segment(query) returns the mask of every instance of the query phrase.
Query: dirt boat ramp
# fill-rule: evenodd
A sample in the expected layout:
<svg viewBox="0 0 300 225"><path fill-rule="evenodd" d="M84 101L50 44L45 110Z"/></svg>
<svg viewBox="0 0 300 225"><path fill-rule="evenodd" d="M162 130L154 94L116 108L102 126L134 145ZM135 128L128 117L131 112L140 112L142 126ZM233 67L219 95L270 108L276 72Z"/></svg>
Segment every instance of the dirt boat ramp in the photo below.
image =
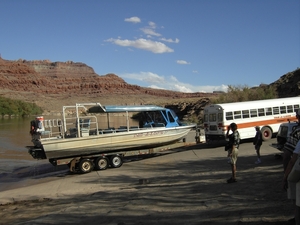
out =
<svg viewBox="0 0 300 225"><path fill-rule="evenodd" d="M242 143L240 147L237 169L237 183L227 184L226 180L231 176L230 169L223 146L212 144L201 144L190 146L184 149L170 150L152 157L137 157L129 159L121 168L93 171L87 174L70 174L67 168L53 169L49 162L42 162L25 171L20 171L12 177L2 177L0 197L0 224L18 224L22 225L61 224L117 225L176 224L199 224L209 225L231 224L256 225L269 224L276 225L289 224L285 222L293 216L292 206L281 187L283 174L282 163L278 150L269 145L277 140L273 139L263 143L261 151L263 164L255 165L256 155L251 141Z"/></svg>

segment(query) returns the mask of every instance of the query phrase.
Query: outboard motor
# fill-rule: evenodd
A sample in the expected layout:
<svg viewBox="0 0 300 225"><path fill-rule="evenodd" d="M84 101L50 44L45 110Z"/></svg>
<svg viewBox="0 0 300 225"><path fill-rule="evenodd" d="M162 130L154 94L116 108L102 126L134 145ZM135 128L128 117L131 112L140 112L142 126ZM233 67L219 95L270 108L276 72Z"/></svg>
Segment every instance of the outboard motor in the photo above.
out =
<svg viewBox="0 0 300 225"><path fill-rule="evenodd" d="M33 119L30 123L30 133L32 137L32 141L36 147L40 147L41 145L40 140L41 136L41 132L44 131L43 121L43 117L41 115L40 117L36 117L34 121Z"/></svg>

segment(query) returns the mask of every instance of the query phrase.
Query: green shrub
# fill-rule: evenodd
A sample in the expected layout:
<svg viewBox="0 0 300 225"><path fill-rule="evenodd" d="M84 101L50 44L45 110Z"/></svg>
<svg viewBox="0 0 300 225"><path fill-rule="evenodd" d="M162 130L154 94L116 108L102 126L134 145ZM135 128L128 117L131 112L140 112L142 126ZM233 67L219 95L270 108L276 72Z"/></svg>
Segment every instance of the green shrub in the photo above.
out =
<svg viewBox="0 0 300 225"><path fill-rule="evenodd" d="M211 99L211 103L217 104L218 103L226 103L237 102L250 101L268 99L273 99L278 97L275 89L271 87L267 86L261 86L253 88L249 88L249 87L245 85L243 86L238 86L228 85L228 89L227 93L222 94L217 98Z"/></svg>
<svg viewBox="0 0 300 225"><path fill-rule="evenodd" d="M7 115L11 116L12 115L18 116L35 115L40 114L44 111L41 108L34 103L30 103L18 100L13 100L8 98L2 97L0 97L0 115L5 116L3 115Z"/></svg>

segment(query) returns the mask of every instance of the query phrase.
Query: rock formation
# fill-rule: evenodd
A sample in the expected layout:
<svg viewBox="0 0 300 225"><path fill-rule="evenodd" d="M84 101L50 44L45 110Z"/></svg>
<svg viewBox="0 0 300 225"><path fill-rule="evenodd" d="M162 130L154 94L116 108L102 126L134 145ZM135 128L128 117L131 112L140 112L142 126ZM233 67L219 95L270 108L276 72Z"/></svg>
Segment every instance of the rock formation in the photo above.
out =
<svg viewBox="0 0 300 225"><path fill-rule="evenodd" d="M15 61L5 60L0 57L0 95L6 97L35 103L43 108L46 114L53 112L61 112L62 106L85 102L99 102L103 104L158 104L172 109L183 119L188 118L197 122L201 117L202 109L208 104L210 98L221 93L185 93L158 89L146 88L126 83L123 79L114 74L100 75L96 74L92 68L83 63L69 61L65 62L52 62L48 60L39 60L29 61L20 59ZM270 85L276 88L279 97L288 97L300 95L300 68L295 71L288 73Z"/></svg>

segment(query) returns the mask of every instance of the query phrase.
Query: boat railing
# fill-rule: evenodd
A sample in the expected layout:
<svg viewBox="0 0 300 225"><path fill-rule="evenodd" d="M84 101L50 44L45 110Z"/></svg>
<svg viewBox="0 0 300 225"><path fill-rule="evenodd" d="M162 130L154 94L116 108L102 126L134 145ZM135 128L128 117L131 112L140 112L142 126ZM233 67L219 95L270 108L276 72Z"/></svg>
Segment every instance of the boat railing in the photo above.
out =
<svg viewBox="0 0 300 225"><path fill-rule="evenodd" d="M80 118L72 117L66 118L65 121L65 127L68 129L64 132L66 132L66 137L78 137L78 127L79 129L79 133L80 137L82 137L91 135L95 135L97 134L92 131L94 130L98 130L98 126L97 117L95 116L80 116ZM78 123L79 120L79 125Z"/></svg>
<svg viewBox="0 0 300 225"><path fill-rule="evenodd" d="M62 135L61 130L62 132L62 123L61 119L48 119L43 121L43 128L40 132L42 136L52 137L55 136L60 136Z"/></svg>
<svg viewBox="0 0 300 225"><path fill-rule="evenodd" d="M69 117L65 118L65 126L61 119L49 119L43 121L43 125L44 129L40 132L43 137L48 139L56 137L63 138L70 138L79 137L84 137L94 135L99 135L115 133L123 132L127 132L147 129L151 129L159 127L165 127L164 123L150 123L142 127L136 126L119 126L118 128L110 127L104 128L103 129L103 125L99 124L96 116L80 116L80 118L73 117ZM67 130L63 131L64 127L68 128ZM79 120L79 126L78 126L77 122ZM99 128L100 125L102 126L102 128ZM81 130L78 132L78 128Z"/></svg>

